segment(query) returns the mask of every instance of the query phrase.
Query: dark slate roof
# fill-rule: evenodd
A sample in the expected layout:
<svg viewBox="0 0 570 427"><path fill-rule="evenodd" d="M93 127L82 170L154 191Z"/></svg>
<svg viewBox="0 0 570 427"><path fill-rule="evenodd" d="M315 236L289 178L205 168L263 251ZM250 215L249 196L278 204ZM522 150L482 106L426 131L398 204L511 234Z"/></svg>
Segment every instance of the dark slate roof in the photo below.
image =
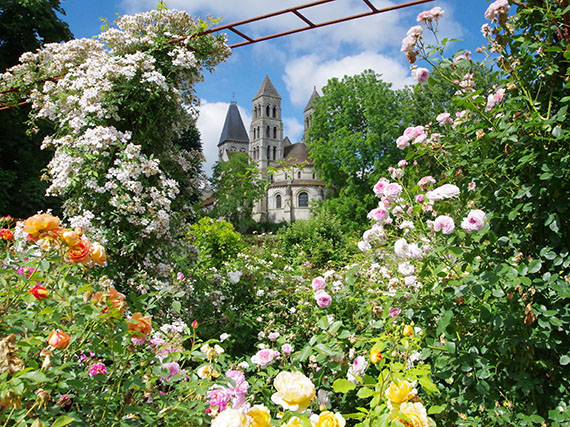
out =
<svg viewBox="0 0 570 427"><path fill-rule="evenodd" d="M318 93L316 89L316 87L315 86L312 94L304 110L305 111L309 110L313 105L316 102L320 99L320 95Z"/></svg>
<svg viewBox="0 0 570 427"><path fill-rule="evenodd" d="M281 99L281 98L277 91L271 82L268 76L266 74L266 76L260 87L254 97L253 100L263 95L264 96L268 96L275 97Z"/></svg>
<svg viewBox="0 0 570 427"><path fill-rule="evenodd" d="M224 125L219 141L218 146L226 141L243 142L249 142L249 138L244 125L236 103L232 102L229 106Z"/></svg>
<svg viewBox="0 0 570 427"><path fill-rule="evenodd" d="M284 147L284 162L288 165L303 163L311 164L312 163L309 158L309 155L306 144L302 142L299 142L294 144Z"/></svg>

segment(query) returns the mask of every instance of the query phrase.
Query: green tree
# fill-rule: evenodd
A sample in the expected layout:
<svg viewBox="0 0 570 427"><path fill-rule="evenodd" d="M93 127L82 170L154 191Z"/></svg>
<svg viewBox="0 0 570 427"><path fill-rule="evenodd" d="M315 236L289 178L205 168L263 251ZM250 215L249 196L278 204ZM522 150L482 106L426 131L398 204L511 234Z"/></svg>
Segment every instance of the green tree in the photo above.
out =
<svg viewBox="0 0 570 427"><path fill-rule="evenodd" d="M266 189L267 182L259 174L259 170L254 166L247 153L230 152L228 161L218 161L213 168L213 175L210 181L216 201L211 216L224 218L242 232L246 230L252 222L252 213L255 202L261 199Z"/></svg>
<svg viewBox="0 0 570 427"><path fill-rule="evenodd" d="M341 81L333 77L323 89L323 95L315 106L311 127L308 132L308 147L318 175L330 186L336 189L336 197L323 204L340 218L345 228L353 229L365 223L368 211L376 204L374 196L370 191L380 171L385 171L400 155L393 142L402 131L401 115L396 95L390 84L381 80L381 76L368 69L360 75L345 76Z"/></svg>
<svg viewBox="0 0 570 427"><path fill-rule="evenodd" d="M49 132L47 124L41 127L40 132L33 136L26 135L28 115L30 110L28 106L0 111L0 138L2 142L0 149L0 215L10 214L17 217L26 217L41 209L59 209L59 200L44 197L48 184L40 179L43 171L53 154L40 150L41 142ZM3 71L17 63L20 56L26 51L34 51L47 43L69 40L73 37L66 23L59 18L57 13L64 14L59 0L1 0L0 5L0 70Z"/></svg>

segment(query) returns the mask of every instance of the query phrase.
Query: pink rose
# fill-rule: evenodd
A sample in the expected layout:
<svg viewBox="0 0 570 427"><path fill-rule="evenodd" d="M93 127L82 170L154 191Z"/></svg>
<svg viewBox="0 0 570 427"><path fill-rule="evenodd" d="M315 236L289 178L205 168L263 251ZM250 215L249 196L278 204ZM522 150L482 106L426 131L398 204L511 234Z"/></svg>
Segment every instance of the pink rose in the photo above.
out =
<svg viewBox="0 0 570 427"><path fill-rule="evenodd" d="M264 368L274 363L275 360L279 358L279 354L277 351L270 349L263 349L258 351L255 355L251 357L251 361L262 368ZM325 291L320 291L323 292Z"/></svg>
<svg viewBox="0 0 570 427"><path fill-rule="evenodd" d="M430 200L437 201L455 197L459 195L460 191L458 187L452 184L445 184L433 190L426 193L426 198Z"/></svg>
<svg viewBox="0 0 570 427"><path fill-rule="evenodd" d="M418 186L423 190L425 190L425 187L429 185L437 183L436 182L436 180L431 176L423 176L418 182Z"/></svg>
<svg viewBox="0 0 570 427"><path fill-rule="evenodd" d="M402 191L402 186L396 183L390 183L385 187L384 192L385 196L390 200L394 200L399 197Z"/></svg>
<svg viewBox="0 0 570 427"><path fill-rule="evenodd" d="M420 83L426 82L429 78L429 72L430 71L425 68L422 67L415 69L412 72L412 77Z"/></svg>
<svg viewBox="0 0 570 427"><path fill-rule="evenodd" d="M216 384L211 387L207 392L207 397L209 405L217 407L219 412L223 411L226 407L231 397L228 389L220 385Z"/></svg>
<svg viewBox="0 0 570 427"><path fill-rule="evenodd" d="M384 207L380 207L370 211L367 216L368 218L377 222L383 222L387 219L388 215L388 211Z"/></svg>
<svg viewBox="0 0 570 427"><path fill-rule="evenodd" d="M323 289L325 286L325 282L324 278L323 278L319 276L319 277L314 278L311 285L314 291L317 291Z"/></svg>
<svg viewBox="0 0 570 427"><path fill-rule="evenodd" d="M284 354L289 354L293 353L294 349L293 348L290 344L286 343L281 346L281 350L283 353Z"/></svg>
<svg viewBox="0 0 570 427"><path fill-rule="evenodd" d="M444 234L448 234L452 233L455 227L454 221L450 216L446 215L441 215L436 218L433 224L433 229L436 233L440 231Z"/></svg>
<svg viewBox="0 0 570 427"><path fill-rule="evenodd" d="M486 223L487 220L485 212L481 210L471 210L466 218L464 218L461 224L461 228L470 233L473 231L477 231L482 229Z"/></svg>
<svg viewBox="0 0 570 427"><path fill-rule="evenodd" d="M325 291L324 290L320 290L315 293L314 297L316 301L318 306L321 308L325 308L331 305L332 301L332 297Z"/></svg>
<svg viewBox="0 0 570 427"><path fill-rule="evenodd" d="M425 196L421 194L419 194L415 196L415 201L419 203L423 203L425 200Z"/></svg>
<svg viewBox="0 0 570 427"><path fill-rule="evenodd" d="M405 135L401 135L403 136L398 137L396 141L396 144L398 148L403 149L410 145L410 138Z"/></svg>
<svg viewBox="0 0 570 427"><path fill-rule="evenodd" d="M499 15L507 13L510 7L507 0L497 0L490 4L486 11L484 15L487 20L491 21L499 17Z"/></svg>
<svg viewBox="0 0 570 427"><path fill-rule="evenodd" d="M401 311L401 309L396 307L390 307L388 313L391 318L397 317L400 315Z"/></svg>
<svg viewBox="0 0 570 427"><path fill-rule="evenodd" d="M374 192L377 197L382 197L384 193L384 189L387 184L389 183L388 179L384 178L380 178L376 184L375 185L373 189Z"/></svg>
<svg viewBox="0 0 570 427"><path fill-rule="evenodd" d="M440 113L436 118L437 122L442 126L448 123L452 123L453 121L453 119L451 119L450 113L444 112L445 113Z"/></svg>
<svg viewBox="0 0 570 427"><path fill-rule="evenodd" d="M413 36L406 36L402 41L401 51L404 52L412 52L416 49L417 38Z"/></svg>
<svg viewBox="0 0 570 427"><path fill-rule="evenodd" d="M174 376L181 372L180 371L180 365L176 362L169 362L171 363L166 363L161 365L162 370L163 369L167 369L169 372L167 378L162 377L161 379L164 380L169 380Z"/></svg>

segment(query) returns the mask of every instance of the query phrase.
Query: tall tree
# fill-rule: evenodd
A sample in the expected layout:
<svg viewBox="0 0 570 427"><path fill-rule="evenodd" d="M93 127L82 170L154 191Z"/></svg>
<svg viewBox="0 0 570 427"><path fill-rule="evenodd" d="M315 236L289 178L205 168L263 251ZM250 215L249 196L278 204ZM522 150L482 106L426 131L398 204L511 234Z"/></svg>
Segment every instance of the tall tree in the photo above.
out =
<svg viewBox="0 0 570 427"><path fill-rule="evenodd" d="M336 197L326 201L325 205L341 218L346 228L355 228L365 223L368 211L373 208L376 202L371 190L380 171L384 172L400 155L394 143L402 130L402 123L398 100L390 84L381 80L381 76L368 69L359 75L345 76L341 81L333 77L323 89L323 95L315 106L312 122L308 132L308 145L311 159L320 178L336 189Z"/></svg>
<svg viewBox="0 0 570 427"><path fill-rule="evenodd" d="M25 106L20 108L0 111L0 183L0 215L10 214L17 217L24 217L34 213L38 210L50 208L58 210L59 202L53 198L49 199L44 196L48 184L41 181L42 171L52 157L51 153L40 150L41 141L46 133L43 129L33 136L26 135L29 107ZM20 56L26 51L34 51L47 43L70 40L73 36L67 24L58 17L57 13L64 14L59 0L0 0L0 71L3 71L17 63Z"/></svg>
<svg viewBox="0 0 570 427"><path fill-rule="evenodd" d="M236 228L243 232L252 223L252 213L255 202L261 199L266 189L266 181L259 176L259 171L252 163L247 153L231 152L227 161L219 161L214 165L211 183L216 201L211 215L215 217L222 217L233 224Z"/></svg>

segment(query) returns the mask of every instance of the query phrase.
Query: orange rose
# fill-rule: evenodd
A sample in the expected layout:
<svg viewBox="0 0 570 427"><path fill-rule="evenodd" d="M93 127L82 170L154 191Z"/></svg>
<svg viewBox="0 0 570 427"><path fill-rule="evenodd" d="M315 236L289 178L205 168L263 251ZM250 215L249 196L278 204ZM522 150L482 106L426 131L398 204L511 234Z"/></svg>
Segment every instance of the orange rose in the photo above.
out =
<svg viewBox="0 0 570 427"><path fill-rule="evenodd" d="M126 305L125 300L125 295L119 292L114 288L110 288L109 291L101 292L96 292L91 299L91 302L97 303L110 304L112 308L117 309L120 313L124 312ZM104 313L107 311L108 307L106 305L102 312Z"/></svg>
<svg viewBox="0 0 570 427"><path fill-rule="evenodd" d="M410 325L405 325L403 331L403 335L406 336L413 336L414 334L414 328Z"/></svg>
<svg viewBox="0 0 570 427"><path fill-rule="evenodd" d="M12 231L8 229L0 229L0 238L7 241L13 241L14 239L14 235Z"/></svg>
<svg viewBox="0 0 570 427"><path fill-rule="evenodd" d="M128 328L129 330L134 332L133 335L137 337L142 338L149 334L152 330L151 316L143 317L141 313L137 312L138 313L134 313L131 319L129 319Z"/></svg>
<svg viewBox="0 0 570 427"><path fill-rule="evenodd" d="M45 288L39 285L36 285L28 291L31 295L33 295L36 299L41 300L46 299L49 295L49 291Z"/></svg>
<svg viewBox="0 0 570 427"><path fill-rule="evenodd" d="M74 263L80 263L86 265L91 261L91 257L90 253L92 248L91 244L85 236L82 236L78 243L69 250L67 254L67 258Z"/></svg>
<svg viewBox="0 0 570 427"><path fill-rule="evenodd" d="M98 265L103 266L105 263L107 259L106 253L104 247L97 242L92 243L92 247L90 255L94 263Z"/></svg>
<svg viewBox="0 0 570 427"><path fill-rule="evenodd" d="M370 359L373 364L379 363L383 358L383 357L379 349L375 347L371 349L370 355Z"/></svg>
<svg viewBox="0 0 570 427"><path fill-rule="evenodd" d="M61 349L62 350L67 348L69 344L70 340L70 336L58 329L56 330L52 330L48 338L48 344L53 347L57 349Z"/></svg>
<svg viewBox="0 0 570 427"><path fill-rule="evenodd" d="M34 238L37 239L41 233L43 233L57 229L60 223L59 217L58 218L46 213L42 214L37 214L25 220L24 223L23 231L29 234Z"/></svg>
<svg viewBox="0 0 570 427"><path fill-rule="evenodd" d="M71 247L73 247L80 243L81 239L80 235L74 231L72 230L63 230L61 234L61 240L66 244Z"/></svg>

